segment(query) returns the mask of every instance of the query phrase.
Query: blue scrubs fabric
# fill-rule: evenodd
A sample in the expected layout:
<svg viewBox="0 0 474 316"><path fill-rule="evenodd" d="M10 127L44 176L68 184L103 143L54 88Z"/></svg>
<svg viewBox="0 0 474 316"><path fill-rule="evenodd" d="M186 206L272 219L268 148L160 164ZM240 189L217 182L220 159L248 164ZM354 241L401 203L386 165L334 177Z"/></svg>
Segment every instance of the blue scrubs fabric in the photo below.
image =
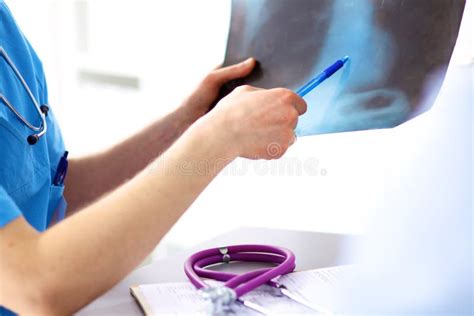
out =
<svg viewBox="0 0 474 316"><path fill-rule="evenodd" d="M64 153L64 146L59 128L54 119L54 112L50 110L47 117L48 132L34 145L29 145L25 139L34 132L20 121L8 107L0 101L0 216L0 228L22 214L29 223L39 231L45 230L49 224L47 220L55 208L64 190L62 186L52 186L52 179L55 175L60 158ZM42 104L48 104L47 86L41 62L31 46L19 29L5 3L0 0L0 45L8 54L26 81L36 99ZM22 84L4 58L0 57L0 93L5 96L14 107L30 122L37 127L41 124L41 119L33 103ZM4 203L10 199L13 203Z"/></svg>
<svg viewBox="0 0 474 316"><path fill-rule="evenodd" d="M50 109L47 119L48 131L35 145L28 145L26 138L34 132L18 119L2 100L0 103L0 230L16 218L23 216L37 231L43 231L49 226L49 220L63 196L64 187L52 185L52 179L56 173L57 166L65 150L59 128L54 119L54 112ZM41 62L31 46L16 24L7 5L0 0L0 46L5 50L24 78L40 105L48 103L47 87ZM40 126L41 118L37 112L34 104L20 81L4 58L0 56L0 92L13 106L22 115L33 125ZM11 314L6 310L0 307L0 315Z"/></svg>

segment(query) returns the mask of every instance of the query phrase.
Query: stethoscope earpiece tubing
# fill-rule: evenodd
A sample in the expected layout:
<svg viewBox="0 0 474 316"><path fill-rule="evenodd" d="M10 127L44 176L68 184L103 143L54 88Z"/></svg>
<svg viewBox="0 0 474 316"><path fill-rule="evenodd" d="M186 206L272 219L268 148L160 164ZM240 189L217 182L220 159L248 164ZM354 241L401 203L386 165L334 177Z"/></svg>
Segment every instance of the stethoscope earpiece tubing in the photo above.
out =
<svg viewBox="0 0 474 316"><path fill-rule="evenodd" d="M15 115L18 119L30 129L34 131L35 133L28 136L27 139L28 144L32 145L36 144L43 135L45 135L47 128L46 116L48 115L49 110L49 106L45 104L40 106L38 101L33 94L29 86L24 78L4 48L0 46L0 56L2 56L13 71L15 75L22 84L29 97L34 104L36 110L41 119L41 124L39 127L32 124L22 115L20 114L4 95L0 94L0 98L6 105Z"/></svg>

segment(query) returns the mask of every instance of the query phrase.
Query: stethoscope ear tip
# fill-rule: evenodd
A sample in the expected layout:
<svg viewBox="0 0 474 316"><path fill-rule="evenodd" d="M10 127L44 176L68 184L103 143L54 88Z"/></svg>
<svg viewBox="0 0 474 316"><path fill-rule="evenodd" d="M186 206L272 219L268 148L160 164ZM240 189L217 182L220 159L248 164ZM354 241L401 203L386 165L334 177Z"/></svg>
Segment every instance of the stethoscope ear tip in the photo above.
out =
<svg viewBox="0 0 474 316"><path fill-rule="evenodd" d="M41 105L40 108L41 112L46 116L48 115L49 110L49 106L45 104L43 105Z"/></svg>
<svg viewBox="0 0 474 316"><path fill-rule="evenodd" d="M38 135L34 134L27 136L27 141L30 145L34 145L38 142L39 138Z"/></svg>

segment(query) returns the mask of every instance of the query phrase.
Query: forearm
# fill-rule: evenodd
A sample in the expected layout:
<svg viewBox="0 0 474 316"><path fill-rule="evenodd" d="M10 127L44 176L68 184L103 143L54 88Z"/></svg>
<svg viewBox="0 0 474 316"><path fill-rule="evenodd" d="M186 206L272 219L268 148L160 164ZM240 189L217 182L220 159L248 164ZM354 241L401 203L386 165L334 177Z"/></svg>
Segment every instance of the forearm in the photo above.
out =
<svg viewBox="0 0 474 316"><path fill-rule="evenodd" d="M135 175L169 148L199 116L195 113L182 106L166 116L158 120L132 137L101 153L87 157L70 160L69 171L66 181L66 189L65 193L69 207L68 216L106 193L111 191Z"/></svg>
<svg viewBox="0 0 474 316"><path fill-rule="evenodd" d="M188 133L173 146L157 161L132 180L107 196L40 235L35 252L39 261L35 262L36 270L40 267L41 273L35 278L41 278L41 283L51 287L41 289L46 292L46 297L54 298L47 304L53 304L50 313L70 314L114 285L138 264L155 247L157 243L216 175L234 156L218 139L202 139L210 135L201 124Z"/></svg>

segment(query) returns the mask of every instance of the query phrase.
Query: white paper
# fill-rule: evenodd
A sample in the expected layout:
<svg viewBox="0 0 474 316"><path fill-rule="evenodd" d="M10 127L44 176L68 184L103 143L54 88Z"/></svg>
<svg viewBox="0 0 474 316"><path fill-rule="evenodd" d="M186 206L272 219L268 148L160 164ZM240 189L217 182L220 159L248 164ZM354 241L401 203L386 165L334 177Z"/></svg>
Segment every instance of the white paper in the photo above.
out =
<svg viewBox="0 0 474 316"><path fill-rule="evenodd" d="M286 286L293 299L283 296L274 288L267 286L263 286L243 296L242 299L257 305L270 315L318 314L318 310L323 312L328 311L333 300L332 296L339 281L349 267L345 266L297 272L281 277L278 281ZM153 315L208 315L209 307L201 297L199 292L188 282L182 283L169 283L140 285L139 289L146 300ZM232 309L235 314L242 315L261 315L255 311L240 304L235 304ZM217 285L218 282L209 281L209 285Z"/></svg>
<svg viewBox="0 0 474 316"><path fill-rule="evenodd" d="M279 282L283 284L288 288L289 292L309 303L314 308L326 314L330 314L336 303L336 292L344 279L348 276L352 268L351 266L348 265L342 266L291 273L280 278Z"/></svg>

